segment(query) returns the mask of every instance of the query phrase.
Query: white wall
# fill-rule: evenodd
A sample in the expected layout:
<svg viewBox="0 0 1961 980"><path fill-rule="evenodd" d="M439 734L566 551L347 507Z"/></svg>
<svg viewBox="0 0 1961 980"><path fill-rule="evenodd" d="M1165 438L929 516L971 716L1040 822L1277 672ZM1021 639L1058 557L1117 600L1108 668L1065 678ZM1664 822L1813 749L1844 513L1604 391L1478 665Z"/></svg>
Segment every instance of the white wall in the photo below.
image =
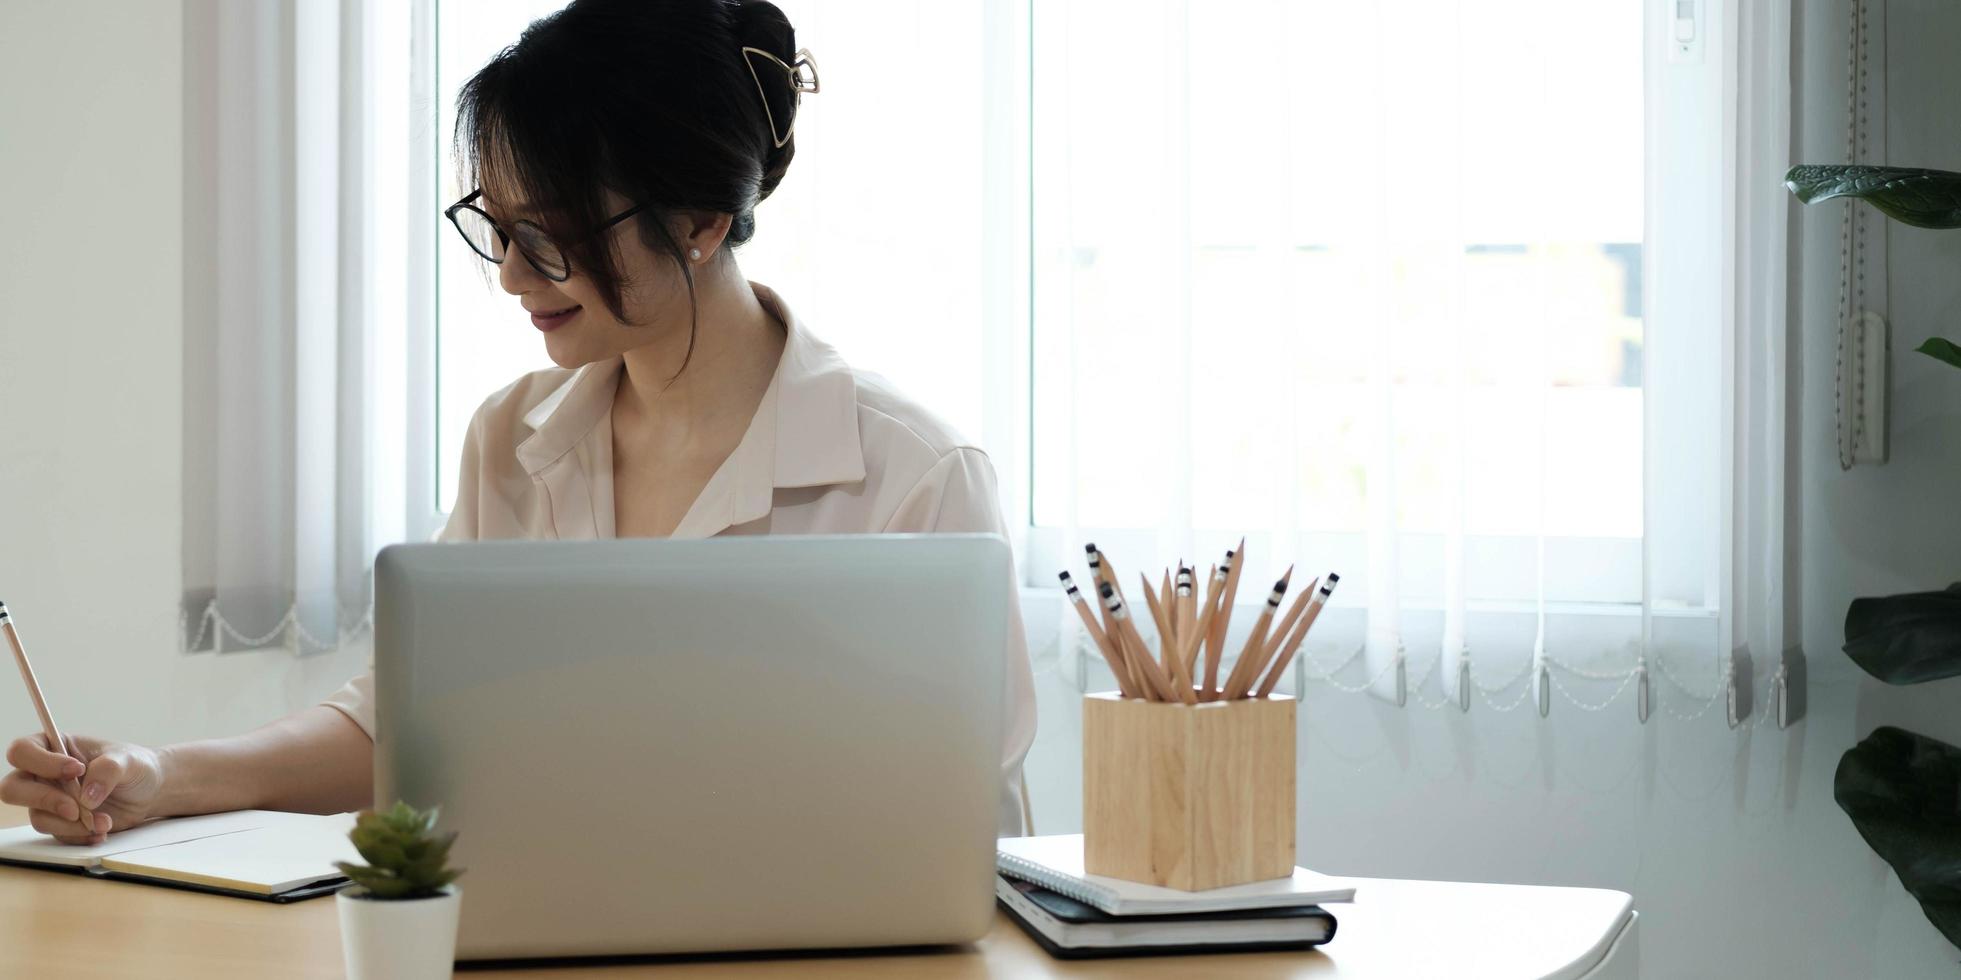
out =
<svg viewBox="0 0 1961 980"><path fill-rule="evenodd" d="M1961 338L1961 234L1889 226L1893 344L1891 463L1842 475L1834 457L1832 394L1839 205L1820 205L1795 214L1799 244L1792 261L1797 412L1792 543L1799 553L1802 642L1810 667L1809 718L1782 733L1761 716L1732 733L1719 708L1690 723L1659 713L1642 727L1627 696L1594 714L1558 701L1548 721L1526 707L1508 714L1397 707L1313 686L1302 710L1299 847L1302 862L1333 873L1602 886L1630 891L1642 913L1642 972L1649 977L1954 977L1961 955L1936 932L1831 799L1832 774L1841 753L1879 724L1896 724L1961 744L1961 680L1893 690L1864 677L1839 651L1845 607L1853 596L1940 588L1961 575L1961 373L1909 351L1932 333ZM1952 56L1961 7L1946 0L1891 0L1887 10L1889 163L1961 169L1961 60ZM1839 162L1843 152L1847 5L1841 0L1805 0L1795 5L1800 162ZM1080 829L1079 724L1075 688L1050 660L1040 669L1041 729L1029 770L1038 826L1045 833ZM1673 687L1658 680L1654 696L1681 703ZM1758 657L1759 693L1771 664Z"/></svg>
<svg viewBox="0 0 1961 980"><path fill-rule="evenodd" d="M50 3L0 2L0 277L0 422L6 434L0 461L0 597L10 605L60 723L69 731L157 742L241 730L316 699L352 674L366 654L356 650L303 660L282 652L182 656L175 641L180 584L182 307L182 34L178 2ZM37 724L18 682L0 678L0 733L26 734Z"/></svg>

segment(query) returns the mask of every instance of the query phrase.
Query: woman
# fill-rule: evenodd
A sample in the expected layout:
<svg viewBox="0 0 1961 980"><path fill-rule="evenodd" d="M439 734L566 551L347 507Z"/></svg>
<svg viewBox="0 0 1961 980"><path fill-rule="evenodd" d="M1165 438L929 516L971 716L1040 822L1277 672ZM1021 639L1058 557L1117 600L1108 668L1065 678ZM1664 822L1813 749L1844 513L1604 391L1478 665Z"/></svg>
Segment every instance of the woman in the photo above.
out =
<svg viewBox="0 0 1961 980"><path fill-rule="evenodd" d="M509 538L702 537L725 534L1002 531L990 462L932 415L876 378L854 373L767 288L746 281L732 251L755 233L754 207L778 185L794 156L793 126L801 93L816 91L815 66L796 50L791 26L776 6L755 0L580 0L534 25L463 87L455 133L468 185L479 188L446 213L530 316L557 368L534 372L489 397L476 413L463 446L459 494L442 540ZM0 801L29 808L34 828L77 845L162 817L248 808L337 813L371 804L373 678L364 675L318 705L245 735L155 748L75 736L70 757L49 751L38 734L11 743ZM1003 834L1022 827L1019 771L1034 730L1032 682L1018 615L1011 625L1000 819ZM86 827L60 783L79 778L96 822Z"/></svg>

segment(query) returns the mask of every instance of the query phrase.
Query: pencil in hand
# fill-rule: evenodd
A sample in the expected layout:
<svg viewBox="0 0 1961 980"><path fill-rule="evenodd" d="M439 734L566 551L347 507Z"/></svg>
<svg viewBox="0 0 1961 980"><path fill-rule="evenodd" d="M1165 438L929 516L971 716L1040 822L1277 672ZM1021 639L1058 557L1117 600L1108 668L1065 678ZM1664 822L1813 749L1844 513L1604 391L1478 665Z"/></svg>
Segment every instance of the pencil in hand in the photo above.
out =
<svg viewBox="0 0 1961 980"><path fill-rule="evenodd" d="M9 643L28 694L38 714L49 750L56 753L72 756L39 686L11 616L4 602L0 602L0 633L4 633ZM79 780L70 778L62 788L73 797L79 810L79 823L94 834L96 825L95 814L85 802Z"/></svg>

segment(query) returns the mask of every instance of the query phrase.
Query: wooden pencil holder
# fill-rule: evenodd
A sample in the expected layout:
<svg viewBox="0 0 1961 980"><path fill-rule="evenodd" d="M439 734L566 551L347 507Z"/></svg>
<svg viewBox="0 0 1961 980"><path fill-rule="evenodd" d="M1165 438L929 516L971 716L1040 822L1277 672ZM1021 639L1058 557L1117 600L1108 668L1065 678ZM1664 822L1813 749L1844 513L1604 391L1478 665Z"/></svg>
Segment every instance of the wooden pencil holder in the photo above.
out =
<svg viewBox="0 0 1961 980"><path fill-rule="evenodd" d="M1295 864L1295 700L1283 696L1185 704L1130 699L1110 691L1084 697L1084 860L1088 873L1183 890L1197 891L1292 875Z"/></svg>

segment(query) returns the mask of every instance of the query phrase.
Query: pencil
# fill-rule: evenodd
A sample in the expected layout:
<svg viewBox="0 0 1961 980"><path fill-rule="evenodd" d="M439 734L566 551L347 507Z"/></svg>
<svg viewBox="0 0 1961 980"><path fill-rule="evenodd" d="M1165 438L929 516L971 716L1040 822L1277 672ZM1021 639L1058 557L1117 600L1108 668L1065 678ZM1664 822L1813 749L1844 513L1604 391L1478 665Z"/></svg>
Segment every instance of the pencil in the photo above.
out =
<svg viewBox="0 0 1961 980"><path fill-rule="evenodd" d="M1278 657L1273 662L1265 681L1260 685L1256 696L1262 698L1269 696L1324 607L1340 577L1337 573L1329 572L1304 617Z"/></svg>
<svg viewBox="0 0 1961 980"><path fill-rule="evenodd" d="M1220 599L1219 611L1214 620L1211 632L1206 639L1206 688L1208 699L1216 699L1218 692L1216 684L1218 667L1223 655L1223 646L1228 628L1240 572L1244 565L1244 554L1245 542L1243 537L1238 548L1228 552L1225 562L1220 568L1228 573Z"/></svg>
<svg viewBox="0 0 1961 980"><path fill-rule="evenodd" d="M1236 552L1229 549L1218 569L1220 587L1211 598L1213 609L1207 618L1209 625L1202 639L1205 661L1204 681L1201 686L1202 696L1208 700L1215 699L1217 694L1216 678L1218 663L1221 656L1217 614L1224 592L1224 584L1231 579L1235 563Z"/></svg>
<svg viewBox="0 0 1961 980"><path fill-rule="evenodd" d="M1175 639L1176 630L1170 627L1168 614L1159 614L1160 605L1165 610L1172 608L1169 601L1161 604L1151 597L1152 593L1148 582L1140 572L1140 579L1144 580L1146 599L1151 601L1153 613L1158 615L1160 650L1163 667L1171 679L1177 699L1187 703L1196 703L1196 697L1188 671L1184 668L1184 659Z"/></svg>
<svg viewBox="0 0 1961 980"><path fill-rule="evenodd" d="M1249 674L1265 649L1265 641L1276 611L1279 609L1287 589L1292 570L1291 566L1285 575L1277 581L1264 606L1227 682L1223 696L1227 700L1233 700L1245 696L1249 687L1260 678Z"/></svg>
<svg viewBox="0 0 1961 980"><path fill-rule="evenodd" d="M1093 542L1085 544L1086 557L1090 568L1092 589L1095 590L1106 580L1105 571L1100 554ZM1114 623L1107 612L1099 602L1096 609L1102 622L1102 628L1114 641L1116 632Z"/></svg>
<svg viewBox="0 0 1961 980"><path fill-rule="evenodd" d="M1123 661L1130 677L1133 689L1147 699L1151 697L1152 690L1141 668L1124 642L1121 631L1107 603L1098 602L1097 606L1104 630ZM1094 543L1085 543L1086 558L1091 570L1093 588L1101 595L1104 587L1110 587L1121 599L1121 592L1114 583L1110 568L1103 555Z"/></svg>
<svg viewBox="0 0 1961 980"><path fill-rule="evenodd" d="M58 728L35 676L11 616L4 602L0 602L0 632L5 632L28 694L38 714L49 749L55 753L72 756L63 737ZM84 803L82 790L78 780L68 779L64 786L77 803L80 815L78 822L88 829L91 836L95 833L95 819L93 811Z"/></svg>
<svg viewBox="0 0 1961 980"><path fill-rule="evenodd" d="M1088 561L1096 581L1099 585L1108 584L1120 600L1126 599L1112 564L1105 555L1093 543L1085 544Z"/></svg>
<svg viewBox="0 0 1961 980"><path fill-rule="evenodd" d="M1063 571L1059 574L1068 597L1083 622L1085 629L1105 659L1112 672L1121 693L1126 699L1138 696L1130 683L1129 672L1122 660L1121 653L1113 646L1109 637L1099 626L1095 615L1090 610L1069 572Z"/></svg>
<svg viewBox="0 0 1961 980"><path fill-rule="evenodd" d="M1270 632L1264 649L1259 651L1258 668L1253 672L1254 683L1265 673L1265 665L1270 663L1287 641L1298 622L1314 598L1319 581L1318 576L1295 597L1286 614Z"/></svg>
<svg viewBox="0 0 1961 980"><path fill-rule="evenodd" d="M1137 639L1134 648L1123 640L1124 627L1106 607L1105 629L1125 652L1126 659L1133 671L1133 680L1140 689L1153 686L1154 674L1148 671L1145 665L1152 662L1149 653L1132 623L1128 633ZM1106 585L1113 591L1127 618L1128 605L1113 564L1091 541L1084 546L1092 572L1100 587ZM1168 696L1168 688L1160 688Z"/></svg>
<svg viewBox="0 0 1961 980"><path fill-rule="evenodd" d="M1169 569L1162 574L1159 590L1159 600L1164 612L1164 622L1168 632L1161 635L1161 640L1169 640L1169 642L1161 642L1161 651L1172 649L1176 647L1175 637L1179 628L1178 614Z"/></svg>
<svg viewBox="0 0 1961 980"><path fill-rule="evenodd" d="M1137 580L1143 583L1143 601L1151 610L1151 621L1157 625L1157 654L1167 676L1171 676L1171 693L1182 701L1182 688L1191 688L1189 684L1178 679L1182 672L1173 661L1178 658L1171 639L1171 618L1167 613L1167 606L1157 599L1157 592L1151 588L1151 579L1143 577L1143 572L1137 572ZM1143 637L1137 637L1137 649L1143 649Z"/></svg>
<svg viewBox="0 0 1961 980"><path fill-rule="evenodd" d="M1188 671L1197 674L1197 658L1201 642L1208 635L1211 621L1216 612L1216 601L1224 580L1224 574L1216 564L1209 568L1207 578L1208 583L1203 612L1199 614L1194 629L1194 634L1185 645Z"/></svg>
<svg viewBox="0 0 1961 980"><path fill-rule="evenodd" d="M1170 701L1177 698L1172 684L1149 654L1128 613L1127 607L1112 585L1106 582L1100 586L1099 593L1117 628L1117 640L1124 647L1131 662L1142 675L1158 700Z"/></svg>
<svg viewBox="0 0 1961 980"><path fill-rule="evenodd" d="M1197 658L1201 642L1209 634L1211 623L1218 611L1217 606L1209 599L1195 624L1188 630L1182 646L1180 662L1184 664L1187 675L1191 675L1197 664ZM1205 700L1213 700L1213 692L1208 688L1199 694ZM1215 569L1214 578L1222 577L1222 573Z"/></svg>
<svg viewBox="0 0 1961 980"><path fill-rule="evenodd" d="M1172 647L1178 652L1182 666L1185 635L1192 629L1192 618L1189 610L1192 593L1192 577L1191 570L1183 565L1181 560L1178 570L1173 600L1173 628L1176 641ZM1185 669L1189 675L1189 666L1185 665Z"/></svg>
<svg viewBox="0 0 1961 980"><path fill-rule="evenodd" d="M1143 585L1143 593L1160 641L1161 654L1171 648L1171 632L1164 604L1160 602L1156 590L1152 588L1146 577L1140 571L1140 581Z"/></svg>
<svg viewBox="0 0 1961 980"><path fill-rule="evenodd" d="M1192 629L1196 616L1195 567L1181 565L1177 589L1177 594L1179 601L1179 630L1187 632ZM1181 635L1181 649L1183 644Z"/></svg>

